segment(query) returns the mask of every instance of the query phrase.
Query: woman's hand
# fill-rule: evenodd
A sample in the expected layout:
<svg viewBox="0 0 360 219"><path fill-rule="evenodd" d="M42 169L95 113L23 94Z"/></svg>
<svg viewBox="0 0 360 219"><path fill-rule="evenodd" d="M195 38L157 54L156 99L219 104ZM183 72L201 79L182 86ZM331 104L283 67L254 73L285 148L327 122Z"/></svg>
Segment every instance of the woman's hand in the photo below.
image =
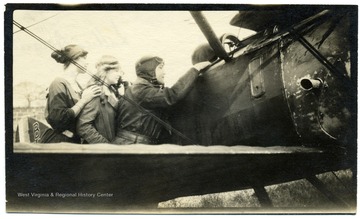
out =
<svg viewBox="0 0 360 219"><path fill-rule="evenodd" d="M101 93L101 87L96 85L94 85L92 86L87 88L83 90L81 99L85 101L86 103L90 101L95 97L99 96Z"/></svg>
<svg viewBox="0 0 360 219"><path fill-rule="evenodd" d="M99 96L101 93L101 87L96 85L94 85L92 86L87 88L83 90L81 98L71 109L74 111L75 117L77 116L87 103L88 103L95 97Z"/></svg>

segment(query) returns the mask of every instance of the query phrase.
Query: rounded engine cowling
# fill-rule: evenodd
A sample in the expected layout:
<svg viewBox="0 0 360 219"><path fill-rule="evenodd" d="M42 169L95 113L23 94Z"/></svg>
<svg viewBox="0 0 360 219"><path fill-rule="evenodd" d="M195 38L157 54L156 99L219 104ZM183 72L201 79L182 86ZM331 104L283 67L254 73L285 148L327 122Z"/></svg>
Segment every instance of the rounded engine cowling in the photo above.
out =
<svg viewBox="0 0 360 219"><path fill-rule="evenodd" d="M351 116L352 92L355 92L351 86L351 76L349 66L350 55L349 30L349 21L347 16L344 16L340 19L330 19L308 33L302 35L302 39L309 43L310 47L320 54L321 58L316 58L302 42L295 38L282 49L283 79L285 93L296 129L304 144L317 145L326 142L329 144L346 144L351 128ZM332 68L327 67L324 62L329 64Z"/></svg>

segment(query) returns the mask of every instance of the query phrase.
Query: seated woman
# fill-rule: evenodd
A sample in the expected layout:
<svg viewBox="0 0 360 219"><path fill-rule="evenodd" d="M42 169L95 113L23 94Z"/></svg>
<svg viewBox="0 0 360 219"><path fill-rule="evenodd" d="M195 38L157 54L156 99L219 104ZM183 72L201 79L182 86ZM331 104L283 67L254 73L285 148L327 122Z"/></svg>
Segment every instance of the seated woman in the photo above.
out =
<svg viewBox="0 0 360 219"><path fill-rule="evenodd" d="M119 65L118 61L114 56L102 56L96 66L98 79L91 79L90 84L96 84L101 85L102 91L101 95L99 97L95 98L86 105L80 114L77 122L76 129L80 136L88 143L94 144L95 143L110 143L114 139L115 135L116 111L118 101L116 93L116 89L110 87L116 85L123 75L124 74Z"/></svg>
<svg viewBox="0 0 360 219"><path fill-rule="evenodd" d="M100 95L100 87L96 86L92 86L86 89L81 88L78 78L82 74L84 74L87 66L86 57L88 52L79 46L77 45L69 45L58 51L54 51L51 55L55 61L64 65L64 72L63 77L59 77L54 80L49 87L47 97L47 105L45 109L45 118L52 128L53 129L47 129L41 137L39 143L57 143L62 142L81 143L81 139L76 132L76 118L85 105L95 97Z"/></svg>
<svg viewBox="0 0 360 219"><path fill-rule="evenodd" d="M170 88L164 86L164 77L165 75L163 59L155 56L145 56L136 63L136 70L137 78L133 85L127 89L124 96L133 101L149 112L148 114L141 111L133 104L123 98L119 100L117 123L117 130L116 139L112 142L115 144L155 144L163 142L158 142L165 128L155 120L149 113L153 114L159 118L166 120L167 115L166 111L169 106L171 106L186 96L193 87L200 71L211 63L209 62L201 62L196 64Z"/></svg>

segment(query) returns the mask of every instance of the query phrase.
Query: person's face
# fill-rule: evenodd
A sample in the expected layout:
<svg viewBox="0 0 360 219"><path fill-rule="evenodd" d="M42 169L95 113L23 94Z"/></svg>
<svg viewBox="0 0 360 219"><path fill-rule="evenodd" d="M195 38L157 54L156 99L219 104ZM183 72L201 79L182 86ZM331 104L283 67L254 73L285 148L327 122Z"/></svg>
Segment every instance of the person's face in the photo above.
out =
<svg viewBox="0 0 360 219"><path fill-rule="evenodd" d="M156 68L155 70L156 78L159 83L164 84L165 71L164 70L164 63L160 63Z"/></svg>
<svg viewBox="0 0 360 219"><path fill-rule="evenodd" d="M120 68L118 69L111 69L107 70L106 77L106 82L109 84L117 84L117 83L119 80L124 74L124 73Z"/></svg>
<svg viewBox="0 0 360 219"><path fill-rule="evenodd" d="M77 63L85 69L87 69L88 65L88 62L86 58L87 58L86 56L82 56L80 57L75 60L76 62ZM85 73L85 71L79 68L76 69L78 69L78 73Z"/></svg>

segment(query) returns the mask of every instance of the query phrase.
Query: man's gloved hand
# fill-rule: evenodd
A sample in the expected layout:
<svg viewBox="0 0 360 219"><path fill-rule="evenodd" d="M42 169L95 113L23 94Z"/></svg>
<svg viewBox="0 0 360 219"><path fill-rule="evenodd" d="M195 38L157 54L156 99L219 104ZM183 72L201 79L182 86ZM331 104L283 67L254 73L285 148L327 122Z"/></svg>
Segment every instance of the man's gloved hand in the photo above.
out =
<svg viewBox="0 0 360 219"><path fill-rule="evenodd" d="M201 62L194 64L196 65L193 65L194 68L200 72L202 70L211 64L211 62L207 61L203 61L205 62Z"/></svg>

